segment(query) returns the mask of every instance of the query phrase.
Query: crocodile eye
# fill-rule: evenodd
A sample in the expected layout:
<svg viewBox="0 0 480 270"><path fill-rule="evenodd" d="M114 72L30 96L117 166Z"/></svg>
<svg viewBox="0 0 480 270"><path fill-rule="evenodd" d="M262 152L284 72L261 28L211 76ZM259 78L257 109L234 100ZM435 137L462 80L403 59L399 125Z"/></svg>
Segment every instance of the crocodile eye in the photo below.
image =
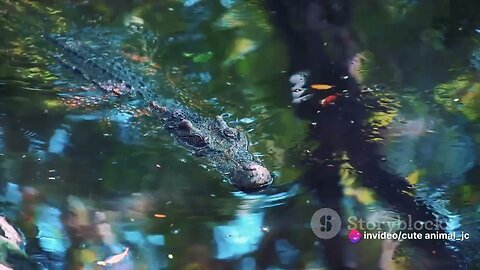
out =
<svg viewBox="0 0 480 270"><path fill-rule="evenodd" d="M208 141L206 138L196 134L197 135L192 135L187 137L186 139L187 143L188 143L196 147L203 147L207 146L208 142Z"/></svg>
<svg viewBox="0 0 480 270"><path fill-rule="evenodd" d="M223 129L223 135L229 138L234 139L238 139L238 133L236 129L235 128L231 128L230 127Z"/></svg>

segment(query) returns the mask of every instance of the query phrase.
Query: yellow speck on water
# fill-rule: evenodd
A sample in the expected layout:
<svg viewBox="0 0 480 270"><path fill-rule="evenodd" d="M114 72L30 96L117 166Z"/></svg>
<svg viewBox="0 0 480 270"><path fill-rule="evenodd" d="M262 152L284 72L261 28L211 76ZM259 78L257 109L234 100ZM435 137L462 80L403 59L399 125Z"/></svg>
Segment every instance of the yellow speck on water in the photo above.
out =
<svg viewBox="0 0 480 270"><path fill-rule="evenodd" d="M236 39L233 48L226 61L225 60L225 64L229 64L231 62L236 60L241 59L247 54L250 52L254 51L258 46L258 44L254 41L250 39L246 38L238 38L240 39Z"/></svg>
<svg viewBox="0 0 480 270"><path fill-rule="evenodd" d="M50 15L54 15L62 12L60 10L56 10L52 8L47 7L47 9L46 7L47 11Z"/></svg>
<svg viewBox="0 0 480 270"><path fill-rule="evenodd" d="M474 120L480 118L480 88L477 83L477 87L472 87L472 90L464 95L461 99L462 104L464 104L463 110L465 114L470 120Z"/></svg>
<svg viewBox="0 0 480 270"><path fill-rule="evenodd" d="M359 202L365 205L371 204L375 202L375 193L371 189L363 187L358 187L355 180L358 175L357 172L353 171L353 167L347 163L341 165L340 171L341 183L344 188L343 191L346 196L350 196L355 198ZM344 158L349 158L345 154Z"/></svg>
<svg viewBox="0 0 480 270"><path fill-rule="evenodd" d="M45 106L49 109L53 108L57 108L61 106L63 106L63 104L57 100L45 100L44 102Z"/></svg>
<svg viewBox="0 0 480 270"><path fill-rule="evenodd" d="M412 184L417 184L419 180L419 176L420 174L419 170L416 170L408 176L407 175L406 180L409 182L407 183L414 185Z"/></svg>
<svg viewBox="0 0 480 270"><path fill-rule="evenodd" d="M97 259L96 255L92 250L86 249L84 249L80 251L80 261L83 263L92 263L96 261Z"/></svg>
<svg viewBox="0 0 480 270"><path fill-rule="evenodd" d="M374 196L374 194L370 189L361 187L361 188L356 189L355 196L359 202L365 205L367 205L372 203L375 201Z"/></svg>

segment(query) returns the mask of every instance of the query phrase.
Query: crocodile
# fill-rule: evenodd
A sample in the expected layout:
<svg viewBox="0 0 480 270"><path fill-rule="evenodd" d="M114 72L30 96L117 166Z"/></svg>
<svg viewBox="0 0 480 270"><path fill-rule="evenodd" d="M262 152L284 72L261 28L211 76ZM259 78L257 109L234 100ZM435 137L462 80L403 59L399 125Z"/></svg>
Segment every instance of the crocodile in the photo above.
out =
<svg viewBox="0 0 480 270"><path fill-rule="evenodd" d="M145 109L147 115L156 118L175 139L178 144L196 156L203 158L213 165L219 172L227 177L231 183L239 189L244 191L257 190L265 187L272 183L273 177L269 171L249 150L249 142L245 132L237 128L229 126L221 116L217 116L213 119L202 116L179 103L160 96L129 67L116 59L108 60L89 45L73 38L55 34L47 34L46 39L58 49L54 56L65 66L99 88L115 97L133 100L139 106Z"/></svg>

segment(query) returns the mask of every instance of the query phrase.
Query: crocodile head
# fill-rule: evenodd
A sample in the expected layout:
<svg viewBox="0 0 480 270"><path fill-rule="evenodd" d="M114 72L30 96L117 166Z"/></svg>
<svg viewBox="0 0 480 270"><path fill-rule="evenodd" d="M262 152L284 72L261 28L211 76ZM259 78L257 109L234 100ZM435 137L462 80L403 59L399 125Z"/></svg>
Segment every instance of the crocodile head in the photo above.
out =
<svg viewBox="0 0 480 270"><path fill-rule="evenodd" d="M272 177L270 173L248 149L249 143L245 133L235 128L228 126L221 116L217 116L215 119L205 118L199 116L186 109L178 108L172 109L168 109L164 107L156 107L156 111L160 113L168 129L180 144L192 152L197 156L205 158L207 162L211 164L223 174L226 175L230 182L241 190L255 190L269 185L272 181Z"/></svg>

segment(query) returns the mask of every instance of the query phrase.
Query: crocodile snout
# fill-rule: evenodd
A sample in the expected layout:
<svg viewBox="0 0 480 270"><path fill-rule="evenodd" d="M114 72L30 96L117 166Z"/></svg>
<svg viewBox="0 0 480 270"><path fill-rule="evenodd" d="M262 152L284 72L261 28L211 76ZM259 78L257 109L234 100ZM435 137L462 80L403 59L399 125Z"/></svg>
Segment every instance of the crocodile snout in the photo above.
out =
<svg viewBox="0 0 480 270"><path fill-rule="evenodd" d="M261 188L266 186L270 184L273 180L271 175L267 168L258 163L254 162L250 162L245 164L240 168L233 172L232 179L232 183L240 189L245 190L253 190Z"/></svg>

